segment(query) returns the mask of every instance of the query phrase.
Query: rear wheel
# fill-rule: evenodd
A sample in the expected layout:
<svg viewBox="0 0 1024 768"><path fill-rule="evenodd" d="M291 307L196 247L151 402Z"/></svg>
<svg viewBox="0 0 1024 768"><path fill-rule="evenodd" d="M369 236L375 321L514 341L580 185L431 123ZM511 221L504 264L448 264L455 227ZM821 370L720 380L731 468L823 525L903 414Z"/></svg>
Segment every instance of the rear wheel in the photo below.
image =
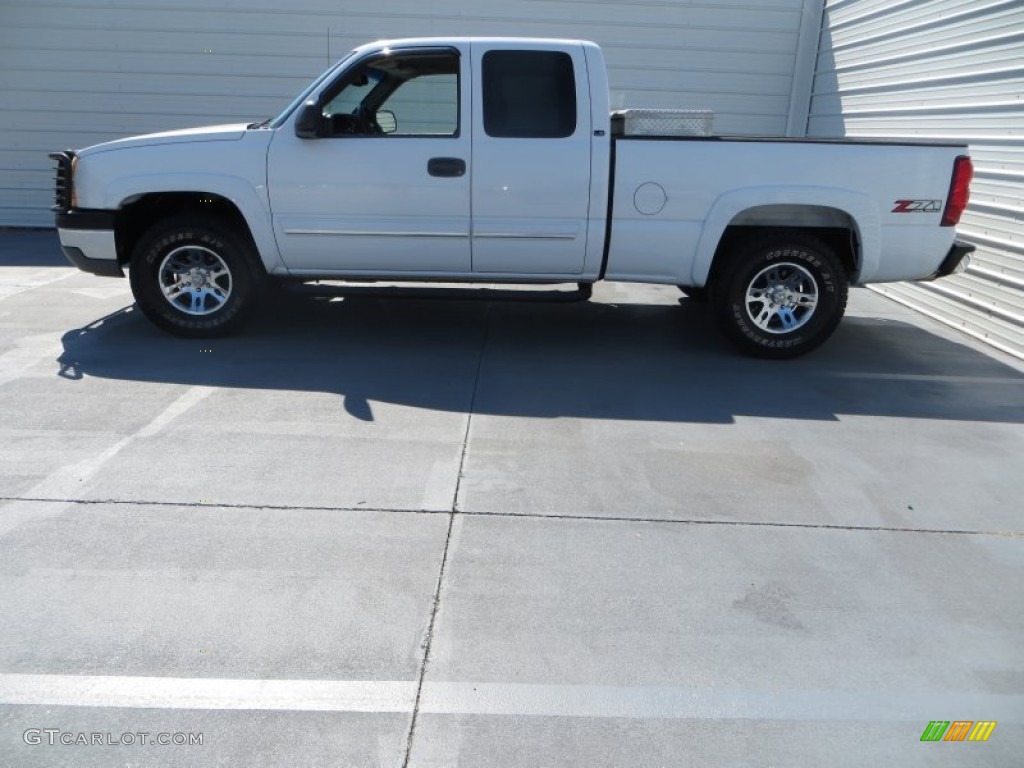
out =
<svg viewBox="0 0 1024 768"><path fill-rule="evenodd" d="M779 359L798 357L818 347L835 331L845 311L848 292L848 279L840 260L826 244L814 237L800 232L764 234L746 241L732 260L720 294L715 299L720 324L727 335L743 352L761 357Z"/></svg>
<svg viewBox="0 0 1024 768"><path fill-rule="evenodd" d="M221 221L204 217L176 217L157 224L139 240L131 261L130 284L139 307L149 320L164 330L179 336L198 337L221 335L238 326L244 319L252 303L259 278L256 256L246 238Z"/></svg>

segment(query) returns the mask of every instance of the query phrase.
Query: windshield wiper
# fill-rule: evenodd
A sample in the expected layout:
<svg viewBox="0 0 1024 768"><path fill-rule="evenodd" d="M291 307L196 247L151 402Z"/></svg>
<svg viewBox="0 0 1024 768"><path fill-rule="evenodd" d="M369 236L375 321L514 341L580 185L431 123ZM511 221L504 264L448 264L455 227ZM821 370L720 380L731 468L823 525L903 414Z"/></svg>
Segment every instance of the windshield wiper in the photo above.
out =
<svg viewBox="0 0 1024 768"><path fill-rule="evenodd" d="M268 118L264 120L247 125L247 129L251 130L265 127L271 122L272 118Z"/></svg>

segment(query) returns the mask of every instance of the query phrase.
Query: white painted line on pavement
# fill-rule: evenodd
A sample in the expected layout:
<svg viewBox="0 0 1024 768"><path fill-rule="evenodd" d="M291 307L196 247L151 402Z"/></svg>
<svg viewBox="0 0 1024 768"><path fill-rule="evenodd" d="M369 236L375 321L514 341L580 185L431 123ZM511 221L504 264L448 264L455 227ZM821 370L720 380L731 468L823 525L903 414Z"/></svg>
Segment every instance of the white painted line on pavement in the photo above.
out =
<svg viewBox="0 0 1024 768"><path fill-rule="evenodd" d="M425 510L436 511L448 511L452 508L459 472L458 457L457 455L450 460L438 460L433 462L427 480L420 507Z"/></svg>
<svg viewBox="0 0 1024 768"><path fill-rule="evenodd" d="M871 373L867 372L830 372L823 375L833 378L864 379L884 381L904 381L977 385L1003 384L1018 385L1024 385L1024 375L1014 377L1002 376L981 376L930 374Z"/></svg>
<svg viewBox="0 0 1024 768"><path fill-rule="evenodd" d="M152 420L134 433L121 439L96 455L57 469L22 495L27 498L52 500L53 504L44 504L14 501L0 508L0 537L28 520L36 520L59 514L66 505L62 500L71 500L80 498L83 485L97 473L109 461L121 452L125 447L138 438L152 437L160 432L169 424L214 392L215 387L193 386L180 395Z"/></svg>
<svg viewBox="0 0 1024 768"><path fill-rule="evenodd" d="M170 404L164 411L159 414L149 423L136 432L130 439L151 437L162 431L168 424L182 415L214 392L217 388L202 386L192 386Z"/></svg>
<svg viewBox="0 0 1024 768"><path fill-rule="evenodd" d="M14 347L0 355L0 386L24 376L34 367L45 361L56 361L63 351L62 338L62 333L56 332L26 336L16 339ZM49 375L55 375L54 371Z"/></svg>
<svg viewBox="0 0 1024 768"><path fill-rule="evenodd" d="M152 437L160 432L171 422L183 414L215 391L213 387L193 386L180 395L148 423L132 434L122 438L102 452L73 464L59 468L22 495L29 498L74 499L80 494L81 484L96 474L104 465L118 454L135 439Z"/></svg>
<svg viewBox="0 0 1024 768"><path fill-rule="evenodd" d="M64 268L6 267L0 274L0 300L6 299L24 292L64 280L78 274L78 270L74 268Z"/></svg>
<svg viewBox="0 0 1024 768"><path fill-rule="evenodd" d="M234 679L0 674L0 703L20 705L222 710L277 710L388 713L412 711L415 702L417 683L388 681L242 680Z"/></svg>
<svg viewBox="0 0 1024 768"><path fill-rule="evenodd" d="M663 719L738 719L812 721L927 721L941 716L936 712L969 712L964 717L1020 722L1024 721L1024 696L928 691L889 691L867 692L789 690L725 690L672 687L619 687L613 686L438 682L425 683L420 704L420 713L537 716L565 716L587 718Z"/></svg>
<svg viewBox="0 0 1024 768"><path fill-rule="evenodd" d="M419 708L421 714L642 719L745 719L779 721L928 721L938 717L983 719L1017 723L1024 722L1024 696L936 691L888 691L866 692L788 690L724 690L671 687L636 687L444 682L425 682ZM0 674L0 704L16 705L224 710L280 710L388 713L411 712L416 701L416 681L317 681L11 674Z"/></svg>

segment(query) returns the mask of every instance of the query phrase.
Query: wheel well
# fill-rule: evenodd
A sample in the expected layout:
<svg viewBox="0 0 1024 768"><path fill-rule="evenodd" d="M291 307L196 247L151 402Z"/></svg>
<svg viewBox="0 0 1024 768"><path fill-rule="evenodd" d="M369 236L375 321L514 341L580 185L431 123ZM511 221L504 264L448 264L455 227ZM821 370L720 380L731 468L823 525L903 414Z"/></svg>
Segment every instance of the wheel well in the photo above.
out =
<svg viewBox="0 0 1024 768"><path fill-rule="evenodd" d="M172 216L193 213L208 217L216 217L228 223L241 235L248 239L255 251L255 246L248 224L239 209L228 199L218 195L198 191L186 192L155 193L144 195L122 206L115 219L115 232L118 261L122 265L129 261L137 243L144 233L159 221Z"/></svg>
<svg viewBox="0 0 1024 768"><path fill-rule="evenodd" d="M785 227L775 226L732 224L725 230L716 250L707 284L712 286L727 268L731 256L741 245L742 241L772 233L783 235L787 233L802 232L812 235L822 241L832 249L846 269L848 279L852 282L858 270L859 244L855 227L825 226Z"/></svg>

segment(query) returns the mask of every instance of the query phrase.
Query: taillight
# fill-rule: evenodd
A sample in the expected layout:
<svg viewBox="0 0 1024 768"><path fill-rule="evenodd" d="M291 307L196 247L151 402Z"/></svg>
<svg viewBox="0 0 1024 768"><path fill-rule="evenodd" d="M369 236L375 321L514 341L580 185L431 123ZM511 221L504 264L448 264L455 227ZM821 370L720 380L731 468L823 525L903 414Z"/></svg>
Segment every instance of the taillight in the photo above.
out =
<svg viewBox="0 0 1024 768"><path fill-rule="evenodd" d="M941 223L942 227L949 227L956 226L959 222L961 217L969 202L969 189L973 174L973 165L969 156L958 156L955 160L953 170L951 185Z"/></svg>

